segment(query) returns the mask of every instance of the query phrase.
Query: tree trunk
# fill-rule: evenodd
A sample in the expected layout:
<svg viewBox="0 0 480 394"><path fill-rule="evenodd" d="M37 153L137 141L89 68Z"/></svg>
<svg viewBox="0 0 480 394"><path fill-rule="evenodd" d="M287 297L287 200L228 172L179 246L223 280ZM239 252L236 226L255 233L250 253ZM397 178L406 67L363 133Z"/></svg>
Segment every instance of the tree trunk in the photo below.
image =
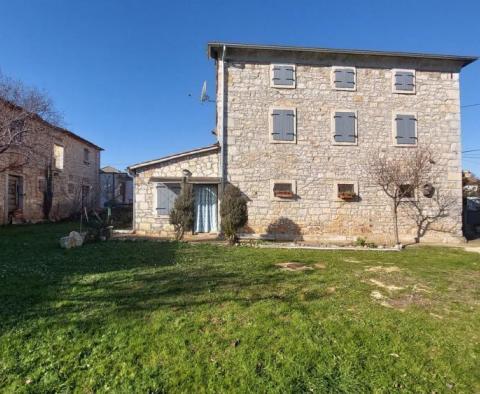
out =
<svg viewBox="0 0 480 394"><path fill-rule="evenodd" d="M393 209L393 218L394 236L396 245L398 245L400 244L398 228L398 205L397 201L394 200Z"/></svg>

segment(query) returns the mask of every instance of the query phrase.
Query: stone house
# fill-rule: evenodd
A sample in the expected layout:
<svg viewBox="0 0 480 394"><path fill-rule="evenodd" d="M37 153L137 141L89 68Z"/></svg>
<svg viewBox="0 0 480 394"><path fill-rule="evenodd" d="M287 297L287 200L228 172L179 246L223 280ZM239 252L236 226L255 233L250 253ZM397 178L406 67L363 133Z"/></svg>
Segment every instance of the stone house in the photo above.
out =
<svg viewBox="0 0 480 394"><path fill-rule="evenodd" d="M43 206L47 189L52 190L52 201L49 219L56 220L62 219L82 210L82 207L97 207L98 195L100 155L102 148L68 130L51 124L35 115L30 121L34 123L31 128L36 131L27 137L32 140L27 142L35 148L29 153L30 157L27 163L18 168L8 168L0 172L0 224L31 222L37 222L45 219ZM6 159L3 155L0 159L0 169Z"/></svg>
<svg viewBox="0 0 480 394"><path fill-rule="evenodd" d="M380 243L391 243L392 227L391 202L362 170L369 157L380 152L394 156L405 150L427 146L434 150L438 175L432 182L438 190L446 190L455 200L446 217L430 228L424 239L434 241L458 241L462 239L462 192L459 75L460 69L477 59L472 57L407 53L215 43L209 43L208 54L216 63L216 145L132 166L130 170L134 176L134 228L139 233L169 235L172 229L168 222L168 212L179 189L179 183L183 176L198 187L196 216L201 222L196 231L218 231L217 209L222 187L227 182L238 186L248 199L249 220L243 235L258 238L291 239L325 242L351 242L359 236ZM413 240L417 229L414 221L401 213L399 227L401 238L404 242ZM212 225L203 226L205 219Z"/></svg>
<svg viewBox="0 0 480 394"><path fill-rule="evenodd" d="M133 179L127 172L123 172L111 166L107 166L100 169L100 207L102 208L109 204L118 205L131 205L133 202Z"/></svg>

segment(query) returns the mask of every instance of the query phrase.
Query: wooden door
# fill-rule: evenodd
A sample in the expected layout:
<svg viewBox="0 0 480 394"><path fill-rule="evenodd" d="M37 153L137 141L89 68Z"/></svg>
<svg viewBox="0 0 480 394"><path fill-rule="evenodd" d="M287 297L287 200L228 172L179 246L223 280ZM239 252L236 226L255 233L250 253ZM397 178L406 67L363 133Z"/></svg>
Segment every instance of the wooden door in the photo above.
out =
<svg viewBox="0 0 480 394"><path fill-rule="evenodd" d="M16 176L8 175L8 213L11 214L16 211L22 208L22 195L23 197L22 188L22 179L20 176Z"/></svg>

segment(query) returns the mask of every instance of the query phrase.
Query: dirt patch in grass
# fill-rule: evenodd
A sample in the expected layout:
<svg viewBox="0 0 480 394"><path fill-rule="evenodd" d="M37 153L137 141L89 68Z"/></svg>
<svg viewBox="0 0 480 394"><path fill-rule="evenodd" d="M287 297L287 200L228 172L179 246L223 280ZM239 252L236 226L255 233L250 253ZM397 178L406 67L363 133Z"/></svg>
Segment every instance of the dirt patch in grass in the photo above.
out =
<svg viewBox="0 0 480 394"><path fill-rule="evenodd" d="M326 264L324 263L317 263L312 266L301 263L295 262L282 262L284 263L279 263L274 265L282 270L289 271L304 271L316 269L326 269Z"/></svg>
<svg viewBox="0 0 480 394"><path fill-rule="evenodd" d="M396 272L400 272L401 270L399 267L395 266L383 267L385 266L374 266L366 269L365 270L365 271L370 272L382 272L389 273Z"/></svg>
<svg viewBox="0 0 480 394"><path fill-rule="evenodd" d="M285 263L280 263L276 264L276 266L285 271L298 271L313 270L313 267L301 263L295 262L283 262Z"/></svg>
<svg viewBox="0 0 480 394"><path fill-rule="evenodd" d="M393 285L389 285L384 283L379 280L375 279L370 279L369 282L373 283L375 286L383 288L389 290L387 291L392 291L403 290L404 288L404 287Z"/></svg>

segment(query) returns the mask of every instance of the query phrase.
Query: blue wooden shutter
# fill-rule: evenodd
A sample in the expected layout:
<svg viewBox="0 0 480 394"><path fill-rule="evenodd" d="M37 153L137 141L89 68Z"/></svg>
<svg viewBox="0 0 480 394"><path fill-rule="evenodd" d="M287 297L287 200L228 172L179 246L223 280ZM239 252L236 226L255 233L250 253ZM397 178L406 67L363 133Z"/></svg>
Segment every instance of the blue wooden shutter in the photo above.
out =
<svg viewBox="0 0 480 394"><path fill-rule="evenodd" d="M272 134L274 140L283 141L293 141L295 136L295 114L294 110L272 110L273 123L273 127Z"/></svg>
<svg viewBox="0 0 480 394"><path fill-rule="evenodd" d="M335 86L336 88L347 89L353 89L355 86L355 72L353 68L339 68L335 70L334 80Z"/></svg>
<svg viewBox="0 0 480 394"><path fill-rule="evenodd" d="M414 74L413 72L403 71L397 71L395 75L395 84L396 90L409 91L413 91L414 89L415 84L414 79Z"/></svg>
<svg viewBox="0 0 480 394"><path fill-rule="evenodd" d="M334 116L335 124L335 131L334 138L335 142L348 142L352 143L355 142L356 135L355 134L355 112L336 112Z"/></svg>
<svg viewBox="0 0 480 394"><path fill-rule="evenodd" d="M157 214L161 215L165 215L169 214L169 207L168 190L166 185L164 184L157 184L156 190L157 192Z"/></svg>
<svg viewBox="0 0 480 394"><path fill-rule="evenodd" d="M274 85L293 86L295 81L295 74L293 66L283 65L275 65L273 68L273 79Z"/></svg>
<svg viewBox="0 0 480 394"><path fill-rule="evenodd" d="M415 134L416 124L416 119L411 115L396 115L396 122L397 128L396 139L398 144L415 144L417 138Z"/></svg>
<svg viewBox="0 0 480 394"><path fill-rule="evenodd" d="M158 183L157 186L157 213L160 215L168 215L173 208L176 198L180 192L180 186L177 184L162 184Z"/></svg>

